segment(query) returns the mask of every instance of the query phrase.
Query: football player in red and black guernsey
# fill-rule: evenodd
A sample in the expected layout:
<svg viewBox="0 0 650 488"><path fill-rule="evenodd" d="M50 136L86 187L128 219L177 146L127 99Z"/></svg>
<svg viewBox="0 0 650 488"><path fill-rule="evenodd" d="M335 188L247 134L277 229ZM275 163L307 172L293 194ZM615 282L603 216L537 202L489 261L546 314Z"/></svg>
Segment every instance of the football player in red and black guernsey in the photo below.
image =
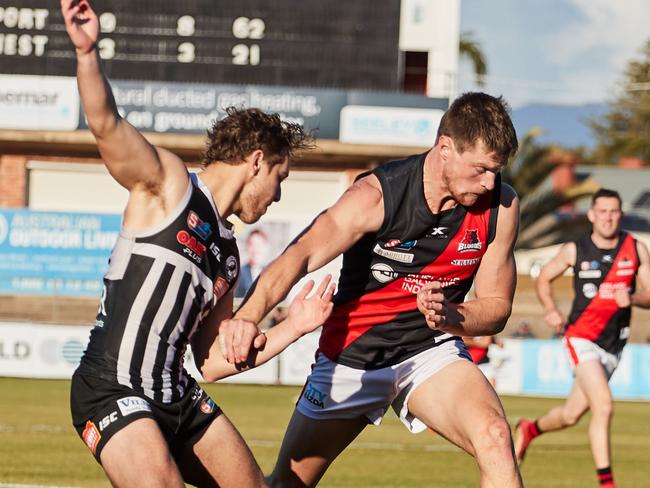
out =
<svg viewBox="0 0 650 488"><path fill-rule="evenodd" d="M620 194L612 190L602 189L594 193L588 217L592 225L592 232L575 241L564 244L554 258L544 266L536 283L537 294L545 310L545 321L558 333L564 328L564 342L575 376L574 386L564 404L554 408L534 421L524 419L518 423L516 430L516 454L519 461L523 459L530 442L542 433L563 429L574 425L590 409L589 439L600 486L615 487L611 468L610 427L613 410L612 396L608 382L617 366L628 337L632 306L650 308L650 257L647 247L620 229L622 215ZM558 309L552 295L551 282L573 267L575 296L570 316L567 320ZM637 278L644 291L635 293Z"/></svg>
<svg viewBox="0 0 650 488"><path fill-rule="evenodd" d="M343 263L333 313L323 327L317 356L285 435L278 461L270 479L272 486L314 486L333 460L370 423L378 424L391 405L408 429L416 433L431 428L476 458L483 487L521 487L510 431L502 406L489 382L472 362L460 337L492 335L501 331L511 311L516 275L512 250L517 232L519 211L516 193L500 180L500 171L517 149L517 137L504 100L482 93L467 93L456 100L442 118L434 147L425 153L390 162L360 176L332 207L323 212L284 252L263 271L247 301L231 320L222 324L220 333L228 339L223 352L231 362L245 361L252 343L238 340L283 299L298 280L343 253ZM473 282L477 298L463 302Z"/></svg>

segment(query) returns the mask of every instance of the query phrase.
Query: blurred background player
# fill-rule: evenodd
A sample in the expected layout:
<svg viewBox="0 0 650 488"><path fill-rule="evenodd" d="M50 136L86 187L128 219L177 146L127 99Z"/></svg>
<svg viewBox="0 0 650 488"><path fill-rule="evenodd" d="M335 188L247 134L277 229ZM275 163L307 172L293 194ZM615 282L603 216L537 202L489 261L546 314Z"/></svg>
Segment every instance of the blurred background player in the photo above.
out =
<svg viewBox="0 0 650 488"><path fill-rule="evenodd" d="M463 340L473 361L483 373L493 387L496 388L496 378L498 366L498 360L492 357L493 354L490 350L493 344L496 347L503 347L503 343L501 339L496 336L478 336L476 337L463 337Z"/></svg>
<svg viewBox="0 0 650 488"><path fill-rule="evenodd" d="M564 244L556 256L543 267L536 283L536 291L545 311L545 322L558 333L566 325L564 340L576 380L564 404L554 408L534 421L523 419L516 426L515 447L518 460L522 462L531 441L543 433L560 430L574 425L590 409L589 440L600 486L611 488L615 486L611 466L610 425L613 412L613 401L608 382L617 366L628 337L632 306L650 308L650 258L647 247L627 233L620 230L622 216L620 196L617 192L603 188L593 195L591 207L587 215L593 231L576 241ZM552 294L551 282L573 267L575 297L568 321L558 309ZM635 293L635 280L637 276L644 291Z"/></svg>

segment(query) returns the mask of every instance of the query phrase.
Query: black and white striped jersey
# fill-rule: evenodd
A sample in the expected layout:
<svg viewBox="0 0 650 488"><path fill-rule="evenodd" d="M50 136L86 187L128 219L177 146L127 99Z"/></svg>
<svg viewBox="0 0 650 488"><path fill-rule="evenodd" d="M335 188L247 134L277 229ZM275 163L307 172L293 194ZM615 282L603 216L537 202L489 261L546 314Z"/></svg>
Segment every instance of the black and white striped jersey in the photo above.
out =
<svg viewBox="0 0 650 488"><path fill-rule="evenodd" d="M220 218L210 192L197 175L191 175L190 184L182 202L169 218L146 232L134 233L122 228L109 261L109 267L104 277L104 288L95 326L91 332L90 341L79 368L80 372L118 382L157 401L171 402L181 398L190 379L183 366L183 356L190 339L205 316L222 296L235 284L239 269L239 257L232 228Z"/></svg>

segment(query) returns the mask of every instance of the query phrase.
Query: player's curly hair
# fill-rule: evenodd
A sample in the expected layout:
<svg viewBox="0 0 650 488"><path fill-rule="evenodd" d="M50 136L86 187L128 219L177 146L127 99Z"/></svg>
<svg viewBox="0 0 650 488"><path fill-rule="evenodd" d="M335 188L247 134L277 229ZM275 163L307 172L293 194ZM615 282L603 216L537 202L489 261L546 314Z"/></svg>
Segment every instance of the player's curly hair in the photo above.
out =
<svg viewBox="0 0 650 488"><path fill-rule="evenodd" d="M453 102L442 118L439 126L436 143L442 134L451 137L460 152L473 148L480 139L490 151L495 153L500 160L505 162L516 153L518 146L517 135L509 114L509 107L506 101L501 97L496 97L480 92L470 92L462 95Z"/></svg>
<svg viewBox="0 0 650 488"><path fill-rule="evenodd" d="M279 115L274 113L267 113L257 108L247 108L229 107L226 111L227 116L220 120L216 120L207 133L208 138L202 164L207 165L217 161L229 164L239 164L252 152L258 149L262 150L268 163L272 165L280 163L287 157L291 159L297 151L310 149L314 148L314 139L311 133L306 132L300 124L282 121Z"/></svg>

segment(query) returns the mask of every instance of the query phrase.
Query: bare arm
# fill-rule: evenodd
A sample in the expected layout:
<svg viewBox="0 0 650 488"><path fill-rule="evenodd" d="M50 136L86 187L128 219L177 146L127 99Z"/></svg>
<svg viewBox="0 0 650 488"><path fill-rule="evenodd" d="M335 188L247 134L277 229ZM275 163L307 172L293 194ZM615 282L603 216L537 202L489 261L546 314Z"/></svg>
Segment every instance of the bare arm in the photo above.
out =
<svg viewBox="0 0 650 488"><path fill-rule="evenodd" d="M480 336L497 334L503 329L511 311L516 281L516 272L513 251L519 225L519 203L515 191L510 187L504 184L502 192L495 237L481 260L474 282L476 298L460 304L451 303L446 300L439 282L434 282L424 287L418 294L417 301L419 310L424 314L429 327L462 336Z"/></svg>
<svg viewBox="0 0 650 488"><path fill-rule="evenodd" d="M138 191L149 194L159 195L164 177L168 172L181 177L172 190L176 189L182 195L187 186L186 170L182 161L170 152L154 147L130 124L119 116L110 86L102 71L97 46L99 31L99 20L87 0L61 0L61 8L68 34L75 47L77 59L77 81L82 104L90 129L95 137L99 151L110 173L116 181L130 191Z"/></svg>
<svg viewBox="0 0 650 488"><path fill-rule="evenodd" d="M333 308L332 297L335 289L335 285L330 285L331 276L328 275L319 286L318 290L308 299L307 296L313 288L314 282L310 281L305 285L290 305L287 318L269 330L266 334L267 339L263 348L259 349L252 349L249 356L245 362L234 364L229 364L219 351L215 339L219 340L218 331L219 327L218 316L209 327L212 331L210 335L212 340L207 354L201 362L200 369L205 380L211 382L258 366L266 362L280 353L287 347L305 334L310 332L321 326L330 314Z"/></svg>
<svg viewBox="0 0 650 488"><path fill-rule="evenodd" d="M631 305L640 307L641 308L650 308L650 253L644 243L637 241L637 249L639 257L640 265L637 272L637 284L641 284L642 290L635 293L630 297Z"/></svg>
<svg viewBox="0 0 650 488"><path fill-rule="evenodd" d="M252 291L241 308L237 311L233 320L222 326L222 333L226 334L226 345L222 351L229 362L239 362L247 357L250 346L248 339L243 341L236 340L236 330L244 327L248 329L260 322L265 315L285 297L298 280L308 273L318 269L349 248L365 234L379 229L383 223L384 213L382 194L378 180L373 176L369 176L354 183L333 206L318 216L310 226L277 258L268 265L257 280ZM233 347L235 351L234 359L231 353Z"/></svg>
<svg viewBox="0 0 650 488"><path fill-rule="evenodd" d="M545 310L544 318L547 324L556 331L559 332L566 322L566 318L558 309L552 293L552 282L564 273L567 269L575 264L576 258L576 245L572 242L563 244L558 252L541 270L535 284L537 296Z"/></svg>

